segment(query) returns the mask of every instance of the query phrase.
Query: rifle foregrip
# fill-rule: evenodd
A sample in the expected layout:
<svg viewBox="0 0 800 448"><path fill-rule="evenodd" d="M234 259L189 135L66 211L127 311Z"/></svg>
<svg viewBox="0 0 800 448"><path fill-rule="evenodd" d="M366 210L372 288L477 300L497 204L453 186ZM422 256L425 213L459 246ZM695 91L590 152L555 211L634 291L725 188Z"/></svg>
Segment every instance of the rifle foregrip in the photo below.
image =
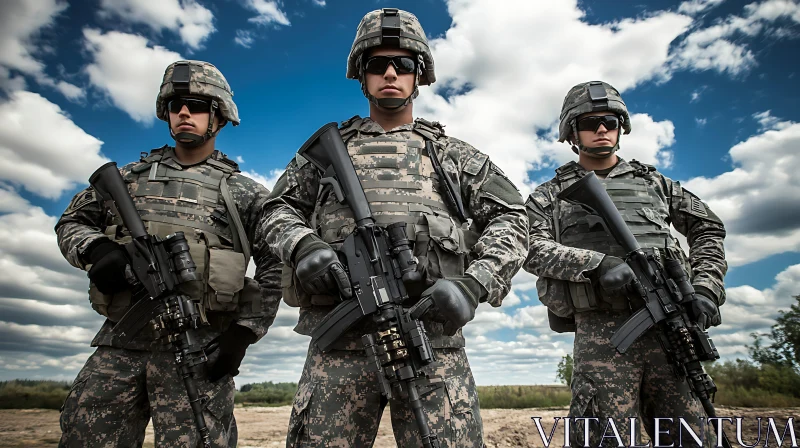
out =
<svg viewBox="0 0 800 448"><path fill-rule="evenodd" d="M104 201L113 201L126 228L130 231L131 235L134 239L146 236L147 232L124 182L115 162L108 162L96 170L90 177L89 181L91 186Z"/></svg>

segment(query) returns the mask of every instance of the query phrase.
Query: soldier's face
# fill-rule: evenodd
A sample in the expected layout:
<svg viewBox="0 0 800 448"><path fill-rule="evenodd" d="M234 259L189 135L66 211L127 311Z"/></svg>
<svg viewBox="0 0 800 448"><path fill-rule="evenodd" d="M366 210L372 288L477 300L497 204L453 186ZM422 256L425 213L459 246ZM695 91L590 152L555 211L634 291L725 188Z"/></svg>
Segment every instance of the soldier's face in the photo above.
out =
<svg viewBox="0 0 800 448"><path fill-rule="evenodd" d="M206 108L202 111L195 109L195 113L190 110L190 105L184 104L179 108L172 104L169 110L170 126L174 134L186 132L199 135L204 135L208 127L209 113L209 108ZM216 114L213 119L212 131L216 131L219 124Z"/></svg>
<svg viewBox="0 0 800 448"><path fill-rule="evenodd" d="M613 147L618 142L619 129L619 125L614 129L608 129L605 124L600 123L595 130L580 130L581 126L580 120L587 117L611 116L616 118L616 115L608 111L598 111L580 115L577 119L578 123L578 135L581 144L588 148L605 147ZM599 154L600 155L609 153L608 152Z"/></svg>
<svg viewBox="0 0 800 448"><path fill-rule="evenodd" d="M413 93L414 87L415 73L402 74L398 74L393 64L389 62L383 74L379 74L365 73L365 80L369 93L377 98L405 98L409 96ZM382 48L380 47L373 50L368 57L381 56L404 56L417 57L410 51L405 49L393 48Z"/></svg>

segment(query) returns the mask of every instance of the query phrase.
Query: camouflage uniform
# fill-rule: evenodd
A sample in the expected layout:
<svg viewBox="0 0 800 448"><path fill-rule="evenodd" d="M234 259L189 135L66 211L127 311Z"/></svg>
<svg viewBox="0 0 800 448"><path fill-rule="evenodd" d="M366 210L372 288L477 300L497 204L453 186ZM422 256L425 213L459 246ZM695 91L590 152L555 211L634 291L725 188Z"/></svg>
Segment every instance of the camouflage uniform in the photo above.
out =
<svg viewBox="0 0 800 448"><path fill-rule="evenodd" d="M378 226L404 221L424 280L418 284L406 283L410 304L420 299L420 293L438 279L453 276L470 276L488 292L481 300L497 307L509 292L513 275L519 270L527 250L527 218L520 193L487 156L466 143L445 135L441 125L420 119L387 131L370 118L355 117L342 123L340 131ZM379 389L377 373L364 352L361 336L378 329L369 317L345 332L328 352L322 354L314 344L310 346L290 417L287 447L349 446L372 447L385 403ZM296 332L307 336L334 307L339 298L305 294L293 274L292 256L301 239L313 233L336 249L355 228L350 207L338 203L329 188L321 188L319 171L299 154L289 164L272 193L258 234L287 265L283 275L284 301L301 309ZM421 401L431 429L445 447L483 447L483 432L476 389L464 348L464 338L460 330L453 336L444 335L443 325L427 314L422 319L439 365L425 368L444 379L444 386L424 396ZM368 13L361 22L348 63L347 77L363 80L361 56L365 49L381 45L383 17L397 17L401 35L400 46L416 53L425 66L417 72L416 85L428 84L434 81L433 62L421 27L415 16L404 11L388 9ZM415 421L406 401L395 397L389 401L397 446L410 447L421 446ZM443 183L434 170L426 143L435 151L446 176L454 182L472 223L462 221L445 202ZM366 97L383 108L403 107L415 94L395 105L371 97L363 86Z"/></svg>
<svg viewBox="0 0 800 448"><path fill-rule="evenodd" d="M420 119L387 132L369 118L354 117L341 126L349 151L377 222L381 225L399 221L407 221L409 237L416 240L414 252L427 276L424 285L407 285L411 300L419 300L419 294L437 278L466 273L476 279L489 293L485 300L498 307L510 290L511 279L521 265L527 245L525 233L527 221L518 192L486 155L461 141L444 135L442 128ZM287 446L372 446L383 406L376 375L363 351L361 335L377 331L372 320L366 319L340 337L331 352L321 354L314 345L310 347L291 417ZM289 261L298 241L313 232L335 247L355 228L349 208L336 203L334 195L324 190L318 199L320 173L301 156L296 156L277 183L259 234L275 252ZM443 324L425 316L423 321L438 359L443 362L443 370L437 370L445 380L445 387L423 398L433 432L443 439L443 447L482 446L482 429L476 390L464 349L464 339L460 331L454 336L443 335ZM481 231L479 238L450 215L438 190L438 182L429 158L422 151L426 137L436 141L437 153L448 177L458 179L464 203L473 221L473 229ZM303 297L302 292L293 285L291 271L284 270L284 300L300 308L300 320L294 331L307 336L333 308L336 299L326 296ZM419 444L416 428L403 401L392 399L392 412L396 439L401 447ZM353 411L364 418L355 420Z"/></svg>
<svg viewBox="0 0 800 448"><path fill-rule="evenodd" d="M175 157L174 148L164 146L143 156L141 160L122 167L120 171L149 234L163 237L176 231L184 231L201 280L180 285L181 291L199 303L204 324L196 333L200 343L205 345L219 336L233 323L249 329L260 339L274 320L280 300L279 280L281 266L265 247L243 243L254 240L257 218L270 192L261 185L240 174L237 165L218 151L195 165L181 165ZM111 295L102 294L93 283L89 290L91 306L107 319L90 345L97 348L78 375L62 408L61 421L62 437L59 447L141 446L149 418L153 419L156 447L197 447L198 435L182 379L176 371L174 355L163 348L146 327L125 346L113 332L114 326L129 308L131 297L130 290ZM109 212L90 187L77 194L55 227L61 252L73 266L87 271L90 267L85 250L99 238L108 238L121 244L131 240L120 219ZM213 383L203 375L196 382L200 395L206 398L204 415L214 447L236 446L237 434L233 413L235 386L230 374ZM255 280L245 277L247 259L252 254L256 267ZM234 104L230 101L222 117L238 123ZM209 355L208 366L213 365L219 355L219 349ZM245 235L240 235L234 222L238 218ZM209 70L208 65L192 69ZM235 211L229 210L228 203L235 205Z"/></svg>
<svg viewBox="0 0 800 448"><path fill-rule="evenodd" d="M606 294L590 282L605 254L625 258L625 252L584 209L556 199L556 195L588 173L577 163L570 162L556 170L557 175L551 180L537 187L526 203L530 224L530 250L524 269L538 276L537 287L540 299L557 322L574 319L575 335L570 417L600 417L601 426L592 423L591 446L599 446L608 418L613 418L624 441L630 434L629 417L642 418L649 433L655 417L684 417L709 446L714 442L713 432L704 433L697 420L705 416L702 406L691 396L688 386L673 373L654 331L646 333L630 347L625 355L617 354L609 339L633 312L626 297ZM696 196L648 165L619 158L619 163L601 180L641 247L656 247L683 261L691 275L692 284L720 305L725 301L723 278L727 269L723 245L725 230L719 218ZM688 261L678 242L669 232L670 223L687 238L690 248ZM583 444L584 424L573 425L572 441ZM677 419L675 424L669 428L672 435L678 434ZM609 100L619 95L615 90L608 90ZM567 123L566 129L575 128ZM557 332L565 329L553 327Z"/></svg>

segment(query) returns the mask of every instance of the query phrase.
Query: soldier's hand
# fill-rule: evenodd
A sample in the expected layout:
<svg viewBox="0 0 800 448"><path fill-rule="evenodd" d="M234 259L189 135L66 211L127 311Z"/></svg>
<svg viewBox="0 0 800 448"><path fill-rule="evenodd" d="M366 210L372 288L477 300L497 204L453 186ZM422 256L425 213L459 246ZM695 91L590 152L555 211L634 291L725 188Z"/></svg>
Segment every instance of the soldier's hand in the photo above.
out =
<svg viewBox="0 0 800 448"><path fill-rule="evenodd" d="M309 235L301 240L295 251L294 259L296 268L296 275L303 289L310 294L315 295L329 294L338 290L343 296L348 298L352 296L352 288L343 265L339 260L337 255L330 246L313 235Z"/></svg>
<svg viewBox="0 0 800 448"><path fill-rule="evenodd" d="M714 302L714 301L701 293L697 292L695 295L696 299L692 301L688 304L687 311L690 318L705 330L712 326L717 326L721 324L721 317L718 306Z"/></svg>
<svg viewBox="0 0 800 448"><path fill-rule="evenodd" d="M606 255L598 266L595 271L595 279L604 290L609 291L613 291L621 289L631 283L635 278L635 274L625 261L618 257Z"/></svg>
<svg viewBox="0 0 800 448"><path fill-rule="evenodd" d="M92 265L88 272L88 276L95 285L99 291L105 294L114 294L127 290L130 286L125 276L125 271L129 261L127 252L118 244L107 238L101 238L91 243L86 252L87 257Z"/></svg>
<svg viewBox="0 0 800 448"><path fill-rule="evenodd" d="M459 329L474 318L475 311L484 292L483 287L473 278L465 276L447 279L440 279L422 293L422 299L429 297L438 314L444 318L444 334L448 336L454 336Z"/></svg>
<svg viewBox="0 0 800 448"><path fill-rule="evenodd" d="M232 377L238 375L240 366L248 347L256 341L257 337L251 330L247 328L234 323L219 337L219 354L215 362L208 369L208 380L214 383L229 373Z"/></svg>

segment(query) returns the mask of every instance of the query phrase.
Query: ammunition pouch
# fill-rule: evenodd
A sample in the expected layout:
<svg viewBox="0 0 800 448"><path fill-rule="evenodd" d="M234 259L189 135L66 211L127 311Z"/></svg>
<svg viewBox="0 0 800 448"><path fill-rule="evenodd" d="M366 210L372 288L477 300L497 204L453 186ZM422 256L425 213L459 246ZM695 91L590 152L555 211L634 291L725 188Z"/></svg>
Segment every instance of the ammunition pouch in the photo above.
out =
<svg viewBox="0 0 800 448"><path fill-rule="evenodd" d="M238 312L243 318L261 316L264 312L262 308L260 288L257 282L253 279L246 277L246 264L243 253L234 251L231 243L218 235L197 229L149 221L145 223L149 234L163 238L177 231L183 231L188 242L191 256L197 267L198 280L179 285L179 290L200 304L200 313L204 322L208 322L207 312ZM111 295L103 294L91 285L89 296L93 309L113 322L118 322L131 304L131 291L126 291ZM131 239L121 226L109 226L105 233L113 240L121 244L129 243Z"/></svg>

